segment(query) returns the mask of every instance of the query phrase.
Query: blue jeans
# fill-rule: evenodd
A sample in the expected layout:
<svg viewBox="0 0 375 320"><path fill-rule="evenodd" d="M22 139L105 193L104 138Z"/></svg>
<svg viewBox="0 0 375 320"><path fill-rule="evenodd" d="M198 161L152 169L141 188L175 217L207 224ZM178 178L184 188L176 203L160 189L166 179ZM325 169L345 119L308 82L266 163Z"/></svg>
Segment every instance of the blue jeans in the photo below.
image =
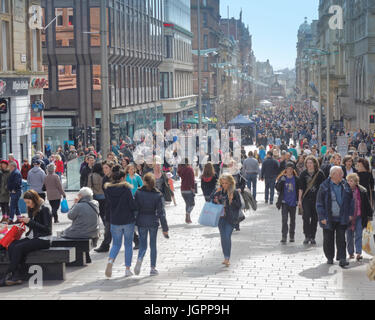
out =
<svg viewBox="0 0 375 320"><path fill-rule="evenodd" d="M20 212L18 204L18 202L21 196L21 191L19 191L15 193L10 193L10 219L13 220L14 216L20 216Z"/></svg>
<svg viewBox="0 0 375 320"><path fill-rule="evenodd" d="M222 249L223 250L224 258L229 260L231 255L231 236L233 232L234 228L232 225L227 222L224 218L220 218L218 227L220 232Z"/></svg>
<svg viewBox="0 0 375 320"><path fill-rule="evenodd" d="M355 246L356 254L362 254L362 234L363 230L362 225L362 221L361 217L357 217L356 220L354 231L350 229L348 229L346 233L347 237L347 248L349 255L353 255L354 253L354 243L355 241ZM350 224L350 228L351 226L353 224Z"/></svg>
<svg viewBox="0 0 375 320"><path fill-rule="evenodd" d="M157 239L158 227L138 227L139 233L139 249L138 258L139 260L143 260L147 250L147 244L148 234L150 234L150 239L151 261L151 267L154 268L156 267L157 253Z"/></svg>
<svg viewBox="0 0 375 320"><path fill-rule="evenodd" d="M251 188L253 185L253 190L252 195L253 193L254 200L256 200L257 186L257 180L258 174L247 174L246 177L247 182L247 186L251 192Z"/></svg>
<svg viewBox="0 0 375 320"><path fill-rule="evenodd" d="M112 246L110 251L109 258L115 260L121 248L122 244L122 239L124 236L125 256L125 263L126 267L130 267L131 265L133 253L133 249L132 245L134 233L135 225L133 222L133 224L121 225L115 225L111 224L111 233L113 241L112 242Z"/></svg>
<svg viewBox="0 0 375 320"><path fill-rule="evenodd" d="M265 181L265 200L267 203L268 199L273 203L274 200L275 184L276 179L274 178L266 178Z"/></svg>

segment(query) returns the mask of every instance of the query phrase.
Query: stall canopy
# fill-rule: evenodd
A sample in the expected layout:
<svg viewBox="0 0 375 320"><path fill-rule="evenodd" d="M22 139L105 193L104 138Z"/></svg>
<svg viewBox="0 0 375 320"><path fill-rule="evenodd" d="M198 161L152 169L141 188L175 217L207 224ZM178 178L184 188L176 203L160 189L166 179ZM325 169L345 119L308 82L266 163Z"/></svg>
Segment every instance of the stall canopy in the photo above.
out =
<svg viewBox="0 0 375 320"><path fill-rule="evenodd" d="M238 116L229 122L228 125L233 126L254 126L255 124L254 122L248 119L242 115L238 115Z"/></svg>

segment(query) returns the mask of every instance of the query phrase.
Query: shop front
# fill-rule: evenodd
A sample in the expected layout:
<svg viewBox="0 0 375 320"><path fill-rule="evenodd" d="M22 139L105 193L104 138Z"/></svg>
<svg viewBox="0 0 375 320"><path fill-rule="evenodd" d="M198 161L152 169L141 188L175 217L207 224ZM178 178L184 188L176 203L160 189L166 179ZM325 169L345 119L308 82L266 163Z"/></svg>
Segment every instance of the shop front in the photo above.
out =
<svg viewBox="0 0 375 320"><path fill-rule="evenodd" d="M31 155L31 112L30 105L29 84L30 80L29 77L0 77L0 155L2 159L7 159L8 153L13 153L17 160L29 159Z"/></svg>
<svg viewBox="0 0 375 320"><path fill-rule="evenodd" d="M196 97L191 97L190 99L186 98L182 100L180 99L170 99L162 101L163 105L163 111L165 119L165 129L168 130L172 129L181 128L183 121L187 119L192 117L197 110L196 101Z"/></svg>
<svg viewBox="0 0 375 320"><path fill-rule="evenodd" d="M74 143L74 118L70 117L62 118L64 117L56 118L50 118L45 117L44 122L45 127L44 128L44 136L45 144L51 148L52 152L56 152L57 148L60 146L64 147L65 144L68 143L68 145Z"/></svg>

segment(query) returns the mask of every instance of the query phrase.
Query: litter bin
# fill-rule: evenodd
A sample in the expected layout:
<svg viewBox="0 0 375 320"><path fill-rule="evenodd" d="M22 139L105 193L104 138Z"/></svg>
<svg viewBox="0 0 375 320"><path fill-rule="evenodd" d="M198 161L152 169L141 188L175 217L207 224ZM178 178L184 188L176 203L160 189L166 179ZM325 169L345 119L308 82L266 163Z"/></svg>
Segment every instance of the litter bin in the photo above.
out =
<svg viewBox="0 0 375 320"><path fill-rule="evenodd" d="M27 191L29 190L29 186L26 180L22 180L22 184L21 188L22 192L22 195L18 203L19 209L21 214L23 214L27 213L27 210L25 201L23 199L23 194Z"/></svg>

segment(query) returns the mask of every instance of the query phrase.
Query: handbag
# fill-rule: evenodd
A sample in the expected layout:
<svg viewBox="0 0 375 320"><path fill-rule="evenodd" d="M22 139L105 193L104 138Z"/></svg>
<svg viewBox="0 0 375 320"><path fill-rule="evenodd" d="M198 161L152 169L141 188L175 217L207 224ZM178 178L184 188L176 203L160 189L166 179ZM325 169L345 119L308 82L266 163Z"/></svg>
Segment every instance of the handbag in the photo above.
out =
<svg viewBox="0 0 375 320"><path fill-rule="evenodd" d="M69 208L68 203L66 199L67 198L63 198L63 200L61 202L61 213L67 213L69 212Z"/></svg>
<svg viewBox="0 0 375 320"><path fill-rule="evenodd" d="M224 206L222 205L215 204L211 202L206 202L201 212L200 217L198 223L203 226L214 227L218 227L220 217L224 215Z"/></svg>
<svg viewBox="0 0 375 320"><path fill-rule="evenodd" d="M374 233L374 229L371 221L369 221L367 225L367 228L363 230L362 239L362 243L363 251L370 255L375 256L375 248Z"/></svg>
<svg viewBox="0 0 375 320"><path fill-rule="evenodd" d="M16 225L13 226L10 231L8 231L4 237L0 241L0 245L6 249L8 249L11 243L15 241L20 239L22 235L26 230L26 227L24 223L23 222L20 226Z"/></svg>

